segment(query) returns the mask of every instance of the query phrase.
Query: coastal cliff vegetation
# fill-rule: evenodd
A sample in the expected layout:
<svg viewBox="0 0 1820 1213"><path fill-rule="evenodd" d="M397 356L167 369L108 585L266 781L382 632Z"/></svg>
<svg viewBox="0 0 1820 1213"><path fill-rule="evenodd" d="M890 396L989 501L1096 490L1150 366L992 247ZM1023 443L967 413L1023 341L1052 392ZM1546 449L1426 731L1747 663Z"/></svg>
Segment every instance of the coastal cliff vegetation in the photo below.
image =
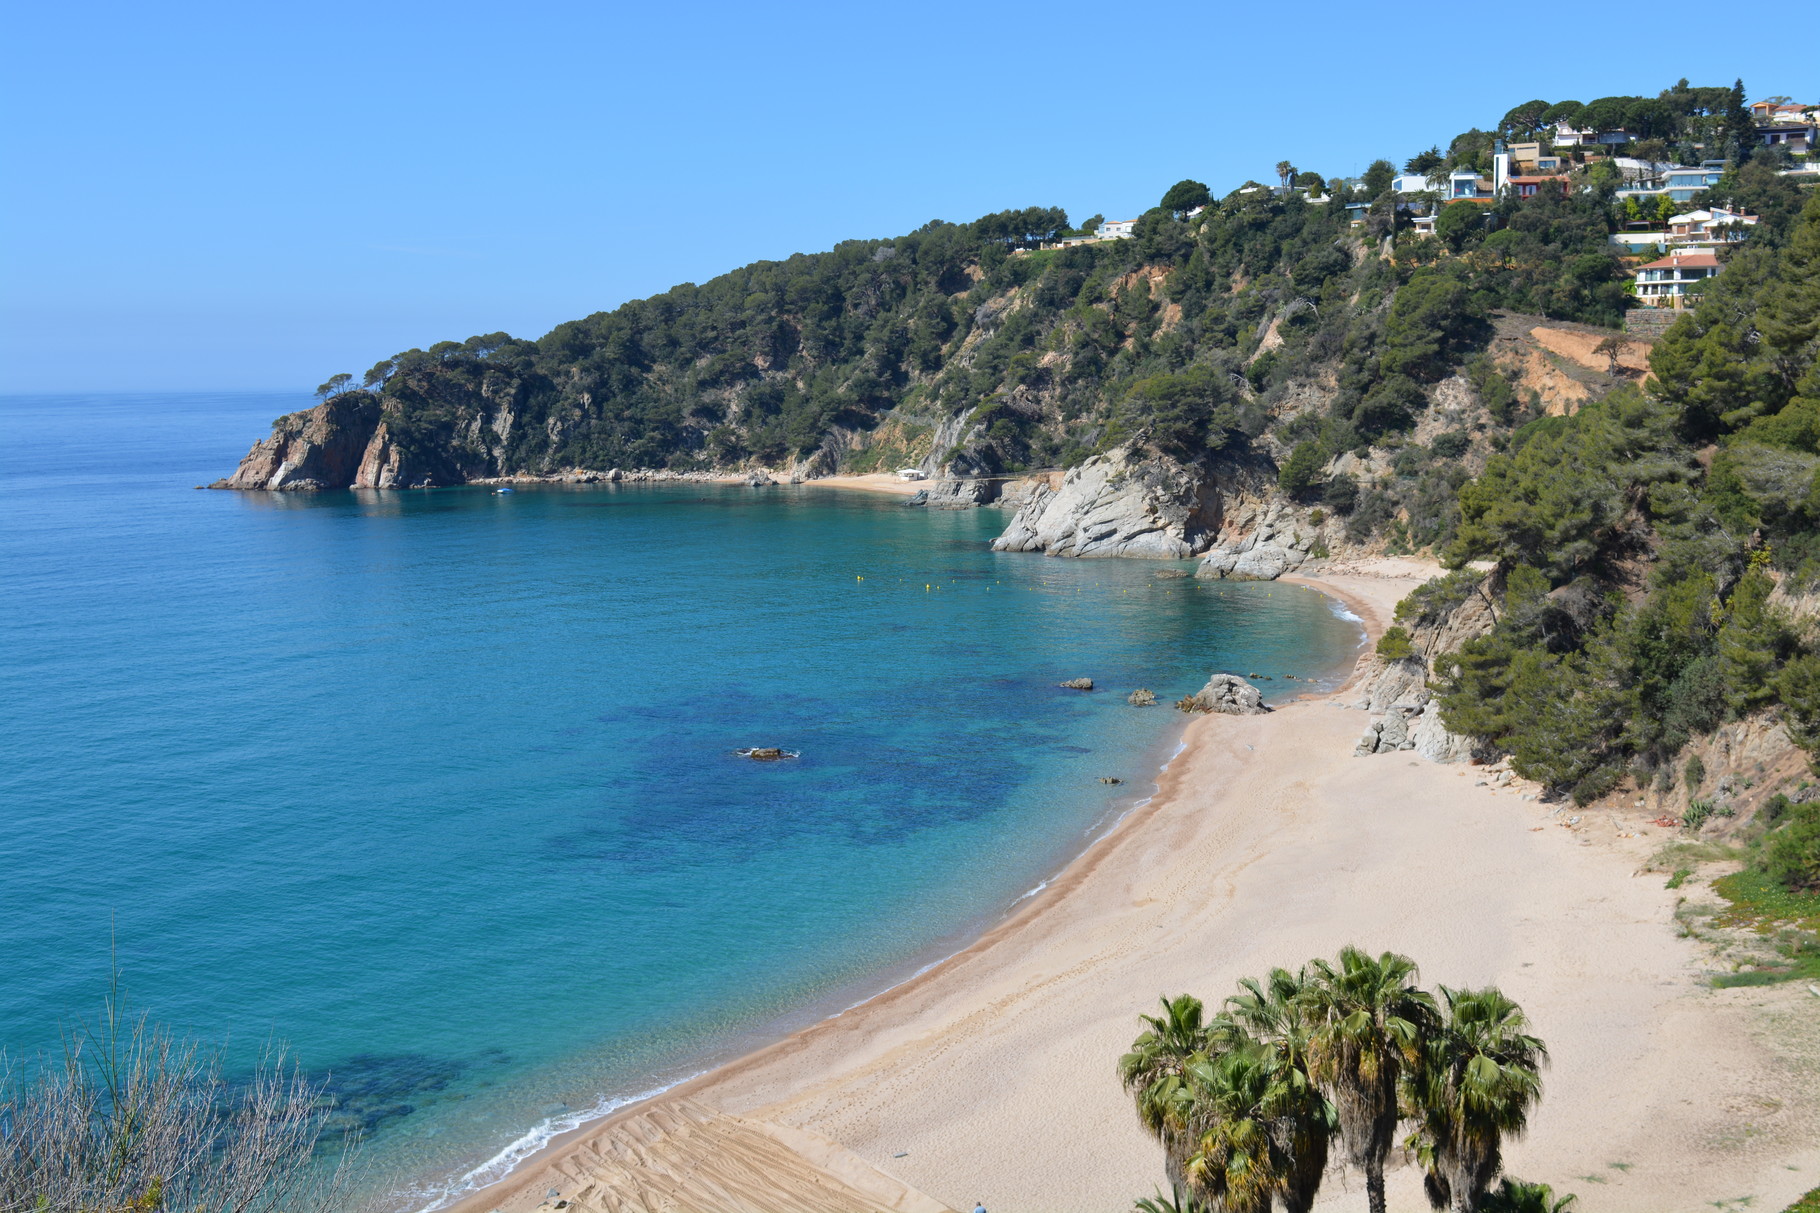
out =
<svg viewBox="0 0 1820 1213"><path fill-rule="evenodd" d="M1813 594L1820 579L1820 247L1820 197L1737 255L1693 310L1655 344L1647 387L1624 386L1575 414L1527 422L1459 493L1460 522L1441 552L1447 562L1492 561L1488 578L1464 571L1426 589L1407 608L1419 616L1488 583L1499 603L1495 628L1438 661L1447 726L1513 755L1520 772L1590 801L1631 775L1667 786L1690 775L1673 761L1692 738L1755 713L1775 709L1794 741L1812 750L1820 740L1820 664L1811 630Z"/></svg>

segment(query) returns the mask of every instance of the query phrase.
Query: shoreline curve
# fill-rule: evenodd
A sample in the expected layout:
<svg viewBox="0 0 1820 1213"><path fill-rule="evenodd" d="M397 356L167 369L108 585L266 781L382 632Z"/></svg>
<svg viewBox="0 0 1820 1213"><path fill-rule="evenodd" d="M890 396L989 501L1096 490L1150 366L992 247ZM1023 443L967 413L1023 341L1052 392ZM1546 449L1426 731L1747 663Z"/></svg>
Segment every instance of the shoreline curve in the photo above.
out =
<svg viewBox="0 0 1820 1213"><path fill-rule="evenodd" d="M637 1116L659 1100L694 1098L717 1084L800 1050L810 1039L835 1028L839 1020L884 1007L915 994L922 985L940 980L959 963L1010 939L1082 885L1121 837L1137 829L1179 791L1181 760L1192 748L1195 719L1188 720L1173 752L1158 772L1156 790L1130 807L1049 878L1011 903L1006 913L965 944L861 1000L747 1052L671 1083L633 1096L602 1099L612 1107L556 1133L512 1163L498 1178L458 1191L422 1207L417 1213L492 1213L502 1192L531 1169L556 1160L593 1136ZM1356 588L1335 583L1316 575L1286 575L1276 580L1323 594L1347 609L1365 634L1359 651L1366 653L1385 627L1383 610ZM1298 696L1290 703L1320 702L1340 696L1363 676L1363 663L1358 663L1332 689ZM486 1170L514 1148L513 1142L474 1171ZM864 490L873 486L829 485Z"/></svg>

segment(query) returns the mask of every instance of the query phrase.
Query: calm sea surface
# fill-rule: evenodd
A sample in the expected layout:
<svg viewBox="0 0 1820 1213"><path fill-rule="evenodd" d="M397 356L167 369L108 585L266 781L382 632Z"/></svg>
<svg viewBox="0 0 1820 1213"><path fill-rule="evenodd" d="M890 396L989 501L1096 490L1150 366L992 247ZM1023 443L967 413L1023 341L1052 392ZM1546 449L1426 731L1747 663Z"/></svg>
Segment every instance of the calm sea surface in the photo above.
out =
<svg viewBox="0 0 1820 1213"><path fill-rule="evenodd" d="M17 1058L55 1044L59 1026L96 1011L108 981L110 930L132 1004L177 1029L242 1047L285 1039L367 1130L370 1197L381 1208L421 1207L584 1116L862 998L951 950L1048 876L1151 787L1180 717L1124 703L1138 685L1170 703L1220 669L1334 678L1356 655L1359 629L1308 590L1162 579L1154 561L1065 561L988 551L1005 513L907 510L891 498L811 488L648 487L269 496L200 491L301 398L248 395L0 397L0 1045ZM800 759L762 766L731 754L753 744L800 750ZM1055 688L1076 675L1096 679L1091 695Z"/></svg>

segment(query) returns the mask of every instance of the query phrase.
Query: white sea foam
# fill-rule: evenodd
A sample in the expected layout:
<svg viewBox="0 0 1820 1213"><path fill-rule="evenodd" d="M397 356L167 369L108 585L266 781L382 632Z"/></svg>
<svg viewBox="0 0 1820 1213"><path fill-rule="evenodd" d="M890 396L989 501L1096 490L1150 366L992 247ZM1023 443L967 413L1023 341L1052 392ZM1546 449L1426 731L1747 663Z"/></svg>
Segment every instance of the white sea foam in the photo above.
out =
<svg viewBox="0 0 1820 1213"><path fill-rule="evenodd" d="M1044 879L1014 900L1014 905L1030 898L1038 894L1047 888L1051 883L1049 879Z"/></svg>
<svg viewBox="0 0 1820 1213"><path fill-rule="evenodd" d="M624 1107L659 1095L708 1071L704 1070L635 1094L603 1098L587 1109L546 1118L479 1165L439 1188L420 1189L411 1194L416 1198L428 1200L416 1213L433 1213L454 1203L463 1196L506 1178L526 1159L537 1153L556 1137L607 1116Z"/></svg>

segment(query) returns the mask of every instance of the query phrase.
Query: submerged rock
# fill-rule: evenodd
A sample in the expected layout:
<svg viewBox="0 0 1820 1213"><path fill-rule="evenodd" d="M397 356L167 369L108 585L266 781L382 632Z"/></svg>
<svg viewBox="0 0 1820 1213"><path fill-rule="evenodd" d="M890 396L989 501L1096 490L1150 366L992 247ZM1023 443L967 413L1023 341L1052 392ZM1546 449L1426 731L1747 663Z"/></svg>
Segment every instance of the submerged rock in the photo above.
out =
<svg viewBox="0 0 1820 1213"><path fill-rule="evenodd" d="M1181 700L1177 705L1180 710L1245 715L1266 713L1270 710L1264 705L1262 692L1245 679L1233 674L1221 673L1212 676L1202 690Z"/></svg>
<svg viewBox="0 0 1820 1213"><path fill-rule="evenodd" d="M1064 681L1058 684L1059 688L1091 691L1095 688L1092 678L1076 678Z"/></svg>
<svg viewBox="0 0 1820 1213"><path fill-rule="evenodd" d="M800 756L798 752L786 750L776 747L756 747L734 751L736 755L758 761L764 762L795 758Z"/></svg>

